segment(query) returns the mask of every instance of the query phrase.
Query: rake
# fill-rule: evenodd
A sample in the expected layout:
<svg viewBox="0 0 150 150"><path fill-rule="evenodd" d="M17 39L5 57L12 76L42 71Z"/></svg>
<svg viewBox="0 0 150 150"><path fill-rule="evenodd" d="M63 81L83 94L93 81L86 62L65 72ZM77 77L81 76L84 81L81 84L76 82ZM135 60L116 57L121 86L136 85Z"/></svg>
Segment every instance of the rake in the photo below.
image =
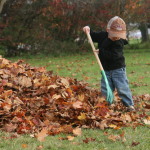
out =
<svg viewBox="0 0 150 150"><path fill-rule="evenodd" d="M92 48L94 54L96 58L101 71L103 77L106 85L107 93L106 101L110 104L112 104L113 100L113 94L108 82L108 80L106 76L105 72L102 65L97 53L96 54L96 50L91 37L89 33L90 32L86 32L86 34Z"/></svg>

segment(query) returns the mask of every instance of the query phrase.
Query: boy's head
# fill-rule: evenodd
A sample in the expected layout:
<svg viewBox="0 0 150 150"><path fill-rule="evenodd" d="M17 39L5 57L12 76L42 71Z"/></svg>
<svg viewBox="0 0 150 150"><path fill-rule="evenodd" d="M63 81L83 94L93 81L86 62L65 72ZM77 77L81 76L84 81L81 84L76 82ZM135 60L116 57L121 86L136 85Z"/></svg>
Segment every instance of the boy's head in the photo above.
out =
<svg viewBox="0 0 150 150"><path fill-rule="evenodd" d="M111 18L108 23L107 26L107 30L109 38L117 38L115 39L119 38L117 39L123 38L121 39L126 39L126 24L125 23L120 17L116 16L112 18Z"/></svg>

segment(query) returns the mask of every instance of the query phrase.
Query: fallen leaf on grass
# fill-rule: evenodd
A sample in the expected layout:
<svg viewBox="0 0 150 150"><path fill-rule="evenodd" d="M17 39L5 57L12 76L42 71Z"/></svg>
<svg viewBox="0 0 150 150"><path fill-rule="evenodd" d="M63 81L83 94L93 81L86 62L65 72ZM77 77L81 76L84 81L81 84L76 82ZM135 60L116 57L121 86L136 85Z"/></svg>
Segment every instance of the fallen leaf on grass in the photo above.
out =
<svg viewBox="0 0 150 150"><path fill-rule="evenodd" d="M15 124L9 123L11 124L6 124L4 127L4 131L8 132L12 132L15 131L16 127L17 129L17 125Z"/></svg>
<svg viewBox="0 0 150 150"><path fill-rule="evenodd" d="M150 120L146 119L143 120L146 125L150 125Z"/></svg>
<svg viewBox="0 0 150 150"><path fill-rule="evenodd" d="M92 142L96 140L95 138L87 138L82 141L85 143L87 143Z"/></svg>
<svg viewBox="0 0 150 150"><path fill-rule="evenodd" d="M108 136L108 132L106 132L102 133L106 136Z"/></svg>
<svg viewBox="0 0 150 150"><path fill-rule="evenodd" d="M149 117L148 115L147 120L150 120L150 116Z"/></svg>
<svg viewBox="0 0 150 150"><path fill-rule="evenodd" d="M42 131L38 133L37 136L37 140L41 142L43 142L45 139L46 136L47 138L48 134L47 135L48 132L46 128L44 128L41 130Z"/></svg>
<svg viewBox="0 0 150 150"><path fill-rule="evenodd" d="M124 130L120 135L108 135L108 133L104 135L107 135L109 140L111 140L115 142L116 141L120 141L121 139L122 142L126 142L125 134Z"/></svg>
<svg viewBox="0 0 150 150"><path fill-rule="evenodd" d="M6 137L1 137L6 140L8 139L12 139L17 138L20 136L16 133L12 133L10 136Z"/></svg>
<svg viewBox="0 0 150 150"><path fill-rule="evenodd" d="M80 145L82 143L76 142L72 142L73 145Z"/></svg>
<svg viewBox="0 0 150 150"><path fill-rule="evenodd" d="M132 147L136 146L140 144L140 142L137 142L133 141L131 145Z"/></svg>
<svg viewBox="0 0 150 150"><path fill-rule="evenodd" d="M104 129L108 127L107 124L107 120L105 120L101 121L101 123L99 125L100 129L104 130Z"/></svg>
<svg viewBox="0 0 150 150"><path fill-rule="evenodd" d="M68 140L68 138L66 137L60 137L57 139L62 140Z"/></svg>
<svg viewBox="0 0 150 150"><path fill-rule="evenodd" d="M70 141L74 140L75 137L73 136L67 136L67 139Z"/></svg>
<svg viewBox="0 0 150 150"><path fill-rule="evenodd" d="M30 137L33 138L36 136L34 134L30 134Z"/></svg>
<svg viewBox="0 0 150 150"><path fill-rule="evenodd" d="M66 137L60 137L57 139L62 140L66 140L70 141L74 140L75 137L73 136L68 136Z"/></svg>
<svg viewBox="0 0 150 150"><path fill-rule="evenodd" d="M125 142L126 142L125 134L124 130L119 136L120 136L122 141Z"/></svg>
<svg viewBox="0 0 150 150"><path fill-rule="evenodd" d="M37 147L36 150L40 150L44 148L41 144L40 146Z"/></svg>
<svg viewBox="0 0 150 150"><path fill-rule="evenodd" d="M73 134L76 136L81 136L82 133L81 128L76 128L74 129L73 130Z"/></svg>
<svg viewBox="0 0 150 150"><path fill-rule="evenodd" d="M108 138L110 140L114 141L114 142L121 139L120 136L116 135L109 135Z"/></svg>
<svg viewBox="0 0 150 150"><path fill-rule="evenodd" d="M145 103L145 107L146 109L150 109L150 104Z"/></svg>
<svg viewBox="0 0 150 150"><path fill-rule="evenodd" d="M27 148L29 146L26 144L22 144L22 148Z"/></svg>

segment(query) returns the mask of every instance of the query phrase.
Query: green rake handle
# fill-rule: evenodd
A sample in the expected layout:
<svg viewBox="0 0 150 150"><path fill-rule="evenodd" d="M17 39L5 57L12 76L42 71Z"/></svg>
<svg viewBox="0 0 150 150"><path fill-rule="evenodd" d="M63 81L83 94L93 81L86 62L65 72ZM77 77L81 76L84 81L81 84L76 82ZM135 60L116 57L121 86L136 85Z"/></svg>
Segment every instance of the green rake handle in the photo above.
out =
<svg viewBox="0 0 150 150"><path fill-rule="evenodd" d="M108 82L108 80L106 76L105 72L99 58L97 52L96 54L96 50L91 37L89 33L89 32L86 31L86 34L92 48L93 52L95 56L99 66L103 77L105 81L107 92L107 99L106 99L108 103L112 104L113 100L113 94Z"/></svg>

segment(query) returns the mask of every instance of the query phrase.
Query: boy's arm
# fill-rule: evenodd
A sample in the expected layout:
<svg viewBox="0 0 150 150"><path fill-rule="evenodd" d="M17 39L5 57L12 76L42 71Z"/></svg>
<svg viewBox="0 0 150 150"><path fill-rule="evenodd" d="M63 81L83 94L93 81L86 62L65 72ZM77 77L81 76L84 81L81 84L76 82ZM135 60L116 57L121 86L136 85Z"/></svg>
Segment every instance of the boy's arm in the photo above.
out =
<svg viewBox="0 0 150 150"><path fill-rule="evenodd" d="M84 32L89 32L93 41L93 42L97 42L101 41L103 37L102 32L93 32L90 28L89 26L85 26L83 29Z"/></svg>
<svg viewBox="0 0 150 150"><path fill-rule="evenodd" d="M103 40L104 36L103 37L102 32L95 32L91 30L90 29L90 34L93 41L93 42L97 42L98 43Z"/></svg>

